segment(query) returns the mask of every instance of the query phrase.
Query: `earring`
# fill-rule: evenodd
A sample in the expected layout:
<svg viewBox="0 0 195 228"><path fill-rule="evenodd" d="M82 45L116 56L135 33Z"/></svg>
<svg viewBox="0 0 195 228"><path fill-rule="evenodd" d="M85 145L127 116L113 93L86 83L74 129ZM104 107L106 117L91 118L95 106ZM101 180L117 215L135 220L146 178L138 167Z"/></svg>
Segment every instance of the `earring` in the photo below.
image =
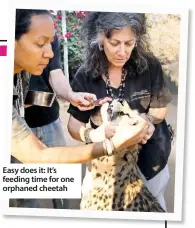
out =
<svg viewBox="0 0 195 228"><path fill-rule="evenodd" d="M134 48L135 47L137 47L137 42L136 40Z"/></svg>
<svg viewBox="0 0 195 228"><path fill-rule="evenodd" d="M103 45L101 43L99 46L99 50L102 51L103 51Z"/></svg>

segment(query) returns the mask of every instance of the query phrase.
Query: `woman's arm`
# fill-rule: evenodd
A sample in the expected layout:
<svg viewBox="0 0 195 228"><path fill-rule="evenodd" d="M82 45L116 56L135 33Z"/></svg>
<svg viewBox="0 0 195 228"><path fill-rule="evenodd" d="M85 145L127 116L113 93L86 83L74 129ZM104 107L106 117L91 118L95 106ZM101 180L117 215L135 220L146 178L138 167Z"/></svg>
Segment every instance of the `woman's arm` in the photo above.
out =
<svg viewBox="0 0 195 228"><path fill-rule="evenodd" d="M79 141L83 141L83 142L85 141L83 137L82 137L86 128L86 124L76 119L72 116L70 115L67 127L68 131L72 138Z"/></svg>
<svg viewBox="0 0 195 228"><path fill-rule="evenodd" d="M116 126L112 124L108 125L101 124L98 128L95 129L91 129L89 133L89 137L91 142L100 142L104 140L106 138L110 138L114 136ZM86 124L76 119L72 116L70 116L67 127L70 134L75 140L82 141L84 142L85 140L84 133L87 128L86 129Z"/></svg>
<svg viewBox="0 0 195 228"><path fill-rule="evenodd" d="M95 100L97 99L95 95L90 93L78 92L73 92L71 87L67 79L63 73L64 72L60 69L55 69L50 72L49 79L50 84L53 89L58 96L62 99L68 101L73 105L79 108L80 110L85 111L94 108L94 104L93 106L91 102L90 104L90 100Z"/></svg>
<svg viewBox="0 0 195 228"><path fill-rule="evenodd" d="M45 163L43 164L51 163L49 164L56 163L81 163L101 156L105 155L105 147L103 147L103 143L91 144L92 145L73 147L57 147L47 148L32 132L26 123L24 119L20 117L15 108L13 106L12 115L12 141L11 154L20 161L24 163Z"/></svg>
<svg viewBox="0 0 195 228"><path fill-rule="evenodd" d="M163 121L167 115L168 111L168 109L166 105L165 107L159 108L150 108L147 115L150 120L152 123L153 124L157 124Z"/></svg>
<svg viewBox="0 0 195 228"><path fill-rule="evenodd" d="M148 124L149 128L148 126L148 131L144 138L139 142L143 144L144 144L148 143L147 142L152 136L155 130L154 124L158 124L164 120L168 112L168 108L167 107L163 107L161 108L150 108L147 114L143 114L142 116L146 121L147 119Z"/></svg>
<svg viewBox="0 0 195 228"><path fill-rule="evenodd" d="M66 163L82 163L103 156L108 155L108 151L106 146L105 146L104 142L100 142L92 143L91 144L72 147L54 147L48 148L32 133L28 133L28 135L22 135L24 136L20 141L12 140L12 144L11 153L14 157L23 163L29 164L30 163L41 163L45 164ZM121 122L117 127L116 133L112 139L112 142L116 151L131 145L133 145L139 141L147 131L147 125L145 120L140 117L137 122L136 126L132 125L130 121L124 117Z"/></svg>
<svg viewBox="0 0 195 228"><path fill-rule="evenodd" d="M32 163L54 164L59 163L82 163L102 156L105 155L105 149L102 142L87 145L83 145L75 147L54 147L48 148L40 141L38 139L33 133L30 133L27 137L17 143L12 142L12 148L11 152L12 156L13 156L23 163L27 164Z"/></svg>

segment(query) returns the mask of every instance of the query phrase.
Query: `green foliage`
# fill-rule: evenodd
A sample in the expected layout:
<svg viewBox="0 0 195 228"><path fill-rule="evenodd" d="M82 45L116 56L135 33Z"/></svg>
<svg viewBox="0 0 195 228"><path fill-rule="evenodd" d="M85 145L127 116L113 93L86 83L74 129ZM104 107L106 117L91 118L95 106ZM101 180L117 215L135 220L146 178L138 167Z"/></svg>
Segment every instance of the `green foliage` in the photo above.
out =
<svg viewBox="0 0 195 228"><path fill-rule="evenodd" d="M66 11L66 30L67 30L66 34L63 34L62 29L62 13L61 11L57 11L57 13L54 18L55 22L56 32L57 32L61 47L61 57L62 67L64 61L63 59L64 45L68 44L68 60L69 74L70 80L74 75L79 67L82 65L84 56L83 53L83 45L81 37L81 26L87 12L81 11Z"/></svg>
<svg viewBox="0 0 195 228"><path fill-rule="evenodd" d="M71 74L70 76L72 77L76 72L78 68L82 65L83 61L83 45L81 37L81 29L82 23L85 15L84 13L82 17L82 13L80 13L80 17L78 17L79 13L78 15L75 11L73 12L67 12L67 31L71 33L72 35L68 40L68 51L69 67L69 71Z"/></svg>

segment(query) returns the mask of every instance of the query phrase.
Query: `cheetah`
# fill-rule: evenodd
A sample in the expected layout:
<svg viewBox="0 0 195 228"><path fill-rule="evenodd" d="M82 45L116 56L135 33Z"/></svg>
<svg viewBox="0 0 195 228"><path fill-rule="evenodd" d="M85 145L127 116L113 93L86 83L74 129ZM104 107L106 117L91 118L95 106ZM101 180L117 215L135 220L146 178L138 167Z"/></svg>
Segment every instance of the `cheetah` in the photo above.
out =
<svg viewBox="0 0 195 228"><path fill-rule="evenodd" d="M165 212L157 200L148 189L145 185L138 171L137 166L138 154L140 149L141 148L137 145L125 149L112 156L104 156L100 158L93 159L90 164L90 170L92 174L92 188L88 191L83 194L80 205L80 210L91 210L114 211L128 211L151 212ZM103 123L114 122L116 123L120 121L122 115L127 115L132 118L139 114L137 111L130 108L126 100L122 101L115 99L110 103L106 103L101 107L100 111Z"/></svg>

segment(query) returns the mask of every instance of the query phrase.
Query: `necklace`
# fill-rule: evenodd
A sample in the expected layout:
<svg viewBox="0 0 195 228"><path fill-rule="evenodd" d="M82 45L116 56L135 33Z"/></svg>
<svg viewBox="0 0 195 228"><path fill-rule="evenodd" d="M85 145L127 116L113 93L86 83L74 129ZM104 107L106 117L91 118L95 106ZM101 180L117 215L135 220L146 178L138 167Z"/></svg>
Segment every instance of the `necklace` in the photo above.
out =
<svg viewBox="0 0 195 228"><path fill-rule="evenodd" d="M21 117L24 117L24 107L23 92L23 85L21 73L17 73L16 77L17 77L16 87L15 87L18 94L18 98L15 102L15 108L16 108L18 112Z"/></svg>
<svg viewBox="0 0 195 228"><path fill-rule="evenodd" d="M112 87L111 88L111 83L109 77L108 72L105 73L106 81L107 79L106 84L106 91L107 95L112 97L112 99L117 98L118 98L121 103L124 99L124 94L125 84L126 72L124 68L123 67L122 73L120 85L118 88L118 93L117 97L116 95L114 95Z"/></svg>

